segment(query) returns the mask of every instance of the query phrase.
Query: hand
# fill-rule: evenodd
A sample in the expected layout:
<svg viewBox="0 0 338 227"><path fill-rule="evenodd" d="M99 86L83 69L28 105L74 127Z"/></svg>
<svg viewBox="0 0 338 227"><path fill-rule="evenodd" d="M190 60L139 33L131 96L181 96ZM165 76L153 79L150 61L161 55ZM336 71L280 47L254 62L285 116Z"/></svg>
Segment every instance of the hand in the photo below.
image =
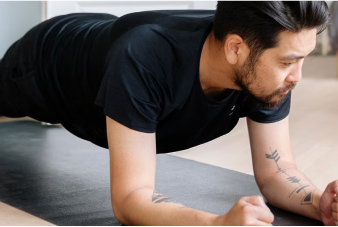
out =
<svg viewBox="0 0 338 227"><path fill-rule="evenodd" d="M330 183L322 194L319 206L320 213L322 221L325 225L330 225L328 226L338 225L338 180L337 180Z"/></svg>
<svg viewBox="0 0 338 227"><path fill-rule="evenodd" d="M253 225L257 225L262 226L271 225L274 219L274 217L270 210L266 205L262 197L260 196L251 196L249 197L242 197L232 208L226 215L220 216L217 221L216 225L227 225L234 226Z"/></svg>

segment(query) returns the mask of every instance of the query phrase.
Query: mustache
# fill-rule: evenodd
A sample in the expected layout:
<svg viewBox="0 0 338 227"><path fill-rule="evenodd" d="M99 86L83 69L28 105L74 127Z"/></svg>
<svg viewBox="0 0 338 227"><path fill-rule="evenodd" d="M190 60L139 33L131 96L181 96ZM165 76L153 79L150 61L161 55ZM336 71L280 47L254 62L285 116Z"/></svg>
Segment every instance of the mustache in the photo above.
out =
<svg viewBox="0 0 338 227"><path fill-rule="evenodd" d="M277 94L278 93L286 92L288 90L292 90L296 87L297 83L298 82L293 82L289 83L286 87L282 88L280 88L274 92Z"/></svg>

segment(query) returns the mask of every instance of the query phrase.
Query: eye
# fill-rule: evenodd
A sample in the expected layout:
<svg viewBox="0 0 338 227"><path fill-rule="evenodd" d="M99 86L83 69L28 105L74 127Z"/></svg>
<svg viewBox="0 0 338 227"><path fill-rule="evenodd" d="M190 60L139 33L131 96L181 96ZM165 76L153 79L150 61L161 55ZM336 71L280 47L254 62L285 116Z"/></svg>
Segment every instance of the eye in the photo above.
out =
<svg viewBox="0 0 338 227"><path fill-rule="evenodd" d="M294 63L283 63L283 65L287 67L292 65Z"/></svg>

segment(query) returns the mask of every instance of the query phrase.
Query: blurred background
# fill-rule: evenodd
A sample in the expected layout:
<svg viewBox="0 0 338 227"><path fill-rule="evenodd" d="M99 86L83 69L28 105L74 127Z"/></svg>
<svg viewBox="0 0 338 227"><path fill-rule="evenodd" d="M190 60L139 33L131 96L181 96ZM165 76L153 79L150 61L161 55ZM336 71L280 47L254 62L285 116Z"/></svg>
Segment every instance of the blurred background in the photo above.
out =
<svg viewBox="0 0 338 227"><path fill-rule="evenodd" d="M315 50L306 58L303 68L303 79L297 86L292 95L292 104L290 116L290 129L293 152L299 169L305 173L322 191L329 182L338 178L338 84L336 48L334 43L338 43L338 35L335 39L338 28L338 22L334 15L338 13L337 2L327 1L333 15L330 27L318 36ZM52 1L19 2L0 1L0 25L1 29L0 42L0 59L9 46L23 35L32 27L42 21L58 15L79 12L96 12L109 13L118 16L137 11L169 9L216 9L216 1L65 1ZM185 158L253 175L250 149L245 119L241 119L236 128L230 133L206 144L172 154ZM5 122L16 120L33 120L28 118L11 119L0 116L0 127L4 127Z"/></svg>
<svg viewBox="0 0 338 227"><path fill-rule="evenodd" d="M2 57L9 46L27 32L28 30L42 21L60 15L71 13L87 12L108 13L118 16L118 17L128 13L140 11L151 10L180 9L215 9L216 7L217 1L0 1L0 25L3 31L0 37L0 58ZM318 42L316 48L312 54L326 56L335 54L335 52L331 46L329 40L329 31L327 30L318 36ZM337 8L336 3L330 1L326 1L331 8Z"/></svg>
<svg viewBox="0 0 338 227"><path fill-rule="evenodd" d="M2 30L0 38L0 58L2 57L9 46L27 32L30 28L44 20L60 15L72 13L86 12L109 13L118 16L118 17L128 13L141 11L152 10L181 9L215 9L217 2L215 1L14 1L0 1L0 25Z"/></svg>

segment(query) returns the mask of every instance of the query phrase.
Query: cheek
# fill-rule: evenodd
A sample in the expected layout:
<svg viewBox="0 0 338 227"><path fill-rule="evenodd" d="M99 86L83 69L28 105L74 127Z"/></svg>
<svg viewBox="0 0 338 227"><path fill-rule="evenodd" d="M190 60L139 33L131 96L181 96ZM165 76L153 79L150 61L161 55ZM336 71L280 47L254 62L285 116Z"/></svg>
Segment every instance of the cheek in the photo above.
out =
<svg viewBox="0 0 338 227"><path fill-rule="evenodd" d="M285 72L277 67L271 67L270 65L260 63L262 64L258 64L256 69L257 81L261 84L259 85L269 91L274 90L275 90L283 86L286 76L284 76Z"/></svg>

